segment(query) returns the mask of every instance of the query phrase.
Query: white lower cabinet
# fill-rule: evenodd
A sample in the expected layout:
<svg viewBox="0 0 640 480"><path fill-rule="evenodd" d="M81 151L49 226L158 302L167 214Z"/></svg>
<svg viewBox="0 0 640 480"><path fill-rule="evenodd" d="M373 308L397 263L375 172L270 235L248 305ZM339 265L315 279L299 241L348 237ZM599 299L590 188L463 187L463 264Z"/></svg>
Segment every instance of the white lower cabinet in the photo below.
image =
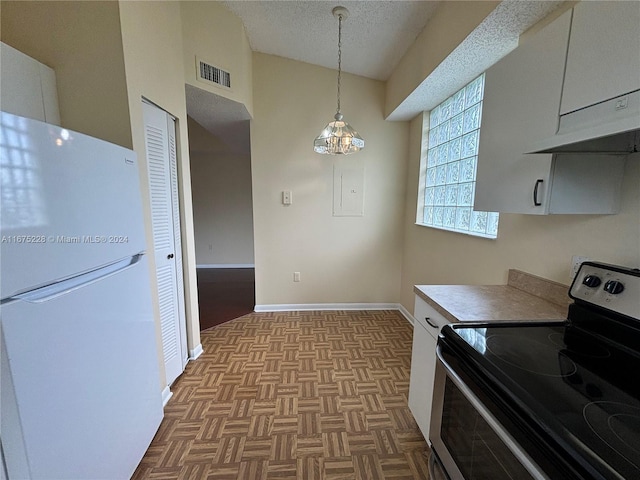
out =
<svg viewBox="0 0 640 480"><path fill-rule="evenodd" d="M449 322L421 298L416 295L414 310L415 323L413 333L413 342L408 405L424 437L428 440L433 392L433 386L435 373L437 337L442 326Z"/></svg>

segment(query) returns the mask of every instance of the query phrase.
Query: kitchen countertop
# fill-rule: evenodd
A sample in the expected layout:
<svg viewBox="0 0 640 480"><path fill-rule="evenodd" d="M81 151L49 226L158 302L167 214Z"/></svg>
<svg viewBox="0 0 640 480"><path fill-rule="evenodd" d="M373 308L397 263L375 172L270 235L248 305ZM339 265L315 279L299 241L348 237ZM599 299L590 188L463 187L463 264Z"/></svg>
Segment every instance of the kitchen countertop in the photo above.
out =
<svg viewBox="0 0 640 480"><path fill-rule="evenodd" d="M569 302L567 286L515 270L510 270L508 285L415 285L414 292L451 322L478 321L486 321L563 320L567 318L567 309Z"/></svg>

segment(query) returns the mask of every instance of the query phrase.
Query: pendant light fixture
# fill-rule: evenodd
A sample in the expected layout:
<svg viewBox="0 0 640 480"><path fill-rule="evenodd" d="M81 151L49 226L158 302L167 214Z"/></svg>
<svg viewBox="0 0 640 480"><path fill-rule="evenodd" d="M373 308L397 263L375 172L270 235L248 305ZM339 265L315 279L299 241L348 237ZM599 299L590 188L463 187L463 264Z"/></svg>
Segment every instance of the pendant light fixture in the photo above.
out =
<svg viewBox="0 0 640 480"><path fill-rule="evenodd" d="M338 66L337 89L337 112L334 117L334 121L330 122L323 130L319 136L314 140L314 151L321 154L330 154L330 155L355 153L364 148L364 141L360 136L343 118L340 108L341 65L341 44L342 22L348 17L349 11L344 7L338 6L332 9L333 16L338 18Z"/></svg>

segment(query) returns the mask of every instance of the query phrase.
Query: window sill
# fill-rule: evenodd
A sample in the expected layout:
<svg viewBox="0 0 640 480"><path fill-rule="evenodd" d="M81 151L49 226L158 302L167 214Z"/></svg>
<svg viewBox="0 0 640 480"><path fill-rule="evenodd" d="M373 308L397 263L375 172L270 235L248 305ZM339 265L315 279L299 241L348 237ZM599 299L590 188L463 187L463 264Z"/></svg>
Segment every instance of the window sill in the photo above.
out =
<svg viewBox="0 0 640 480"><path fill-rule="evenodd" d="M497 240L497 233L495 237L490 235L476 232L466 231L462 231L451 229L444 227L429 225L415 221L415 225L422 227L427 228L449 232L454 233L490 240Z"/></svg>

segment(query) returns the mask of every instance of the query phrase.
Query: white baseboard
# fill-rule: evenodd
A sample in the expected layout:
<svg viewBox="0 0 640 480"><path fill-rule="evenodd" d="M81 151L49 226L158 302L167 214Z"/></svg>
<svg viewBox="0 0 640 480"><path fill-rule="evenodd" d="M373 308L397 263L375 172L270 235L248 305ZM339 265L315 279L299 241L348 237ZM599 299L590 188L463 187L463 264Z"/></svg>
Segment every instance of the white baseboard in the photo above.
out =
<svg viewBox="0 0 640 480"><path fill-rule="evenodd" d="M255 268L255 264L197 264L195 268L206 269L238 269L251 268Z"/></svg>
<svg viewBox="0 0 640 480"><path fill-rule="evenodd" d="M321 304L279 304L255 305L254 312L269 312L292 311L318 311L341 310L398 310L413 326L414 322L413 317L404 306L398 303L336 303L334 304L325 303Z"/></svg>
<svg viewBox="0 0 640 480"><path fill-rule="evenodd" d="M189 352L189 361L192 361L197 359L203 352L202 344L198 344L194 349L190 349Z"/></svg>
<svg viewBox="0 0 640 480"><path fill-rule="evenodd" d="M163 408L166 406L169 400L173 395L173 392L170 391L170 388L171 387L167 386L163 389L162 394Z"/></svg>
<svg viewBox="0 0 640 480"><path fill-rule="evenodd" d="M398 310L398 304L394 303L323 303L321 304L279 304L255 305L254 310L256 312L299 311L316 311L339 310Z"/></svg>
<svg viewBox="0 0 640 480"><path fill-rule="evenodd" d="M411 313L401 304L398 304L398 309L400 312L413 327L415 320Z"/></svg>

